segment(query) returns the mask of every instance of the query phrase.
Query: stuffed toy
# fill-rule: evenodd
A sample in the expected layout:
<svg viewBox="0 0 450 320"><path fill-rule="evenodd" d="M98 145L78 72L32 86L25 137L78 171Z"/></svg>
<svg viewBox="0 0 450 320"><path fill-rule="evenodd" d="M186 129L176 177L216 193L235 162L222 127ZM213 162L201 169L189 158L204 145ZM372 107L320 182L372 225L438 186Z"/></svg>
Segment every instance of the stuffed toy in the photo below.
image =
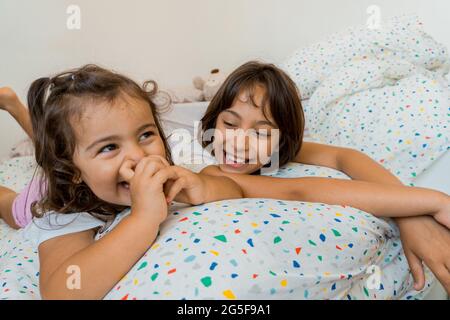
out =
<svg viewBox="0 0 450 320"><path fill-rule="evenodd" d="M226 77L221 73L219 69L212 69L208 77L204 78L198 76L193 79L193 87L177 87L173 89L164 90L169 94L173 103L184 103L200 101L211 101L213 97L216 93L222 84Z"/></svg>
<svg viewBox="0 0 450 320"><path fill-rule="evenodd" d="M214 96L217 92L224 81L226 77L221 73L219 69L212 69L208 77L204 79L200 77L196 77L193 79L194 87L199 90L201 90L203 94L204 101L211 101Z"/></svg>

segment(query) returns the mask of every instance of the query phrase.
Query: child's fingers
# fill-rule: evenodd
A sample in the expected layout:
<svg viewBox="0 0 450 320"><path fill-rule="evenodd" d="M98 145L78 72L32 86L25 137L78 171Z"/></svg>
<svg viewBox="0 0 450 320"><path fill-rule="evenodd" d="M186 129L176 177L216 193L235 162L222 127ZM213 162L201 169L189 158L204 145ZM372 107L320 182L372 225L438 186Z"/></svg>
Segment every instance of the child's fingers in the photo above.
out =
<svg viewBox="0 0 450 320"><path fill-rule="evenodd" d="M170 166L169 162L163 157L159 155L150 155L145 158L149 159L153 159L152 160L161 162L164 166Z"/></svg>
<svg viewBox="0 0 450 320"><path fill-rule="evenodd" d="M166 197L167 201L167 202L171 202L186 186L187 181L186 180L184 177L181 177L174 182L169 189Z"/></svg>
<svg viewBox="0 0 450 320"><path fill-rule="evenodd" d="M149 178L151 177L159 170L166 167L165 164L162 163L160 159L153 157L147 157L142 159L141 159L137 165L135 171L135 175L138 176L144 176Z"/></svg>
<svg viewBox="0 0 450 320"><path fill-rule="evenodd" d="M166 184L164 189L166 196L167 201L170 202L183 187L184 189L185 181L184 177L180 176L178 172L176 171L174 167L166 167L157 172L153 178L155 182L162 185ZM180 190L180 184L182 188Z"/></svg>
<svg viewBox="0 0 450 320"><path fill-rule="evenodd" d="M161 160L162 163L166 166L170 166L170 165L166 158L163 157L158 155L156 155L152 157L156 157Z"/></svg>
<svg viewBox="0 0 450 320"><path fill-rule="evenodd" d="M129 182L133 177L135 173L134 170L133 170L136 164L136 162L132 160L125 160L122 164L119 170L119 175L127 182Z"/></svg>
<svg viewBox="0 0 450 320"><path fill-rule="evenodd" d="M167 167L165 167L160 169L153 177L154 181L158 184L163 184L167 182L169 180L176 180L180 178L180 177L177 171L171 166Z"/></svg>
<svg viewBox="0 0 450 320"><path fill-rule="evenodd" d="M422 262L413 252L408 249L405 248L404 250L414 281L414 289L418 291L422 289L424 289L423 288L425 284L425 277Z"/></svg>
<svg viewBox="0 0 450 320"><path fill-rule="evenodd" d="M447 269L445 265L441 265L437 267L436 267L434 271L434 273L436 277L443 286L447 292L450 292L450 273L448 269Z"/></svg>

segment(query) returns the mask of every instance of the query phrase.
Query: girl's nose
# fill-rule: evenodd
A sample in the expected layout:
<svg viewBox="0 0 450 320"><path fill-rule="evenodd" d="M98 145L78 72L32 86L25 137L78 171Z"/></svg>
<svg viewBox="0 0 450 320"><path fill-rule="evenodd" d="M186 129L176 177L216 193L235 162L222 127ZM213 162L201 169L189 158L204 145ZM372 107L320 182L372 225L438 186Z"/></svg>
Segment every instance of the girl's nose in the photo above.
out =
<svg viewBox="0 0 450 320"><path fill-rule="evenodd" d="M239 158L246 158L247 156L248 151L250 147L250 137L247 136L247 132L243 130L235 130L227 140L226 148L226 152L232 154L236 155Z"/></svg>
<svg viewBox="0 0 450 320"><path fill-rule="evenodd" d="M250 137L247 131L241 131L237 133L233 142L235 150L235 151L244 152L248 151L248 150L250 146Z"/></svg>
<svg viewBox="0 0 450 320"><path fill-rule="evenodd" d="M135 145L130 147L127 153L126 158L135 161L136 163L138 162L143 158L145 157L145 153L143 149L140 145Z"/></svg>

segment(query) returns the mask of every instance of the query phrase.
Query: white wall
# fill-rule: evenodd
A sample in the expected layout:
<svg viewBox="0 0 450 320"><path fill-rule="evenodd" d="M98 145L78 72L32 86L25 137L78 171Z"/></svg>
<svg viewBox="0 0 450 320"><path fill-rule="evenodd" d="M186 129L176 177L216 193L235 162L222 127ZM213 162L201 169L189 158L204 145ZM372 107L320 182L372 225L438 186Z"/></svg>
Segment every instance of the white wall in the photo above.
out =
<svg viewBox="0 0 450 320"><path fill-rule="evenodd" d="M0 86L7 85L14 87L23 99L26 94L26 90L33 79L69 68L92 62L126 73L139 81L150 78L157 80L163 87L189 84L193 76L206 74L211 68L218 67L228 72L250 58L262 58L269 61L279 62L297 48L321 39L335 31L353 25L364 25L367 18L366 9L371 4L380 5L383 19L398 14L417 12L421 16L430 34L450 47L450 1L446 0L285 0L132 0L128 1L86 0L41 0L37 1L21 0L0 0ZM0 157L4 156L9 148L24 135L16 124L4 112L0 112ZM81 9L81 30L68 30L66 26L66 10L69 4L78 4Z"/></svg>

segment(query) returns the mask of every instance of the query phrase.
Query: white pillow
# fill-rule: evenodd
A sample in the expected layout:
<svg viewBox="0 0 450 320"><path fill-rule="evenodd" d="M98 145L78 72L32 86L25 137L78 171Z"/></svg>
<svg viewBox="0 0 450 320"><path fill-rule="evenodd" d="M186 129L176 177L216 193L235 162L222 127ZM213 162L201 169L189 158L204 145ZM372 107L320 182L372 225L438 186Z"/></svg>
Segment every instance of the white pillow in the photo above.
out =
<svg viewBox="0 0 450 320"><path fill-rule="evenodd" d="M328 39L298 50L282 63L281 67L289 74L299 87L302 99L308 99L320 84L338 68L349 61L375 55L381 53L391 55L399 59L403 59L415 65L428 70L448 72L448 56L447 49L424 32L422 24L416 16L402 16L392 18L379 29L371 29L364 27L354 27L344 32L331 35Z"/></svg>

